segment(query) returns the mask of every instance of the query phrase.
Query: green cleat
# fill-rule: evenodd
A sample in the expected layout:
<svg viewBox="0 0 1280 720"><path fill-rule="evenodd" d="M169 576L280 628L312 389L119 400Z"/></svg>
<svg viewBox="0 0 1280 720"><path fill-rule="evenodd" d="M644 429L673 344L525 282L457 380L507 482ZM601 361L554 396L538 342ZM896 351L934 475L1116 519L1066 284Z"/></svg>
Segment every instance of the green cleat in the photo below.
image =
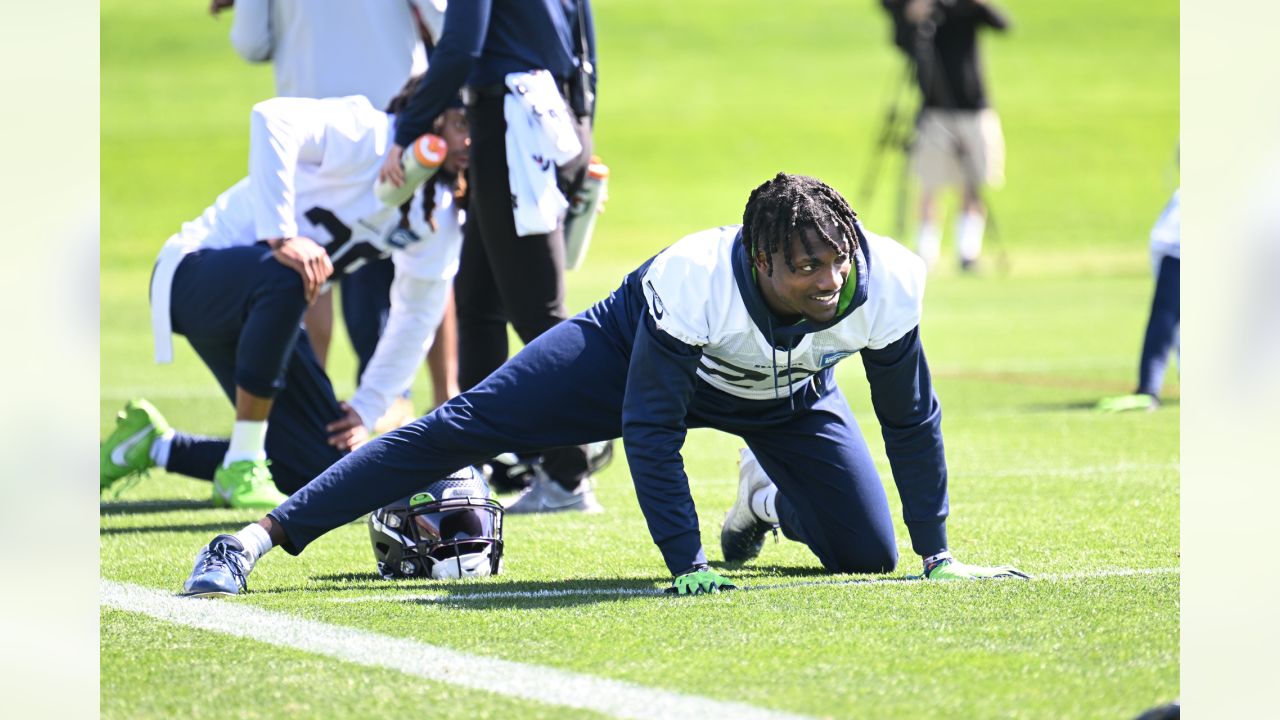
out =
<svg viewBox="0 0 1280 720"><path fill-rule="evenodd" d="M1104 398L1097 403L1096 408L1099 412L1113 413L1137 411L1153 411L1158 407L1159 403L1157 399L1151 395L1143 393L1137 393L1129 395L1117 396Z"/></svg>
<svg viewBox="0 0 1280 720"><path fill-rule="evenodd" d="M212 503L215 507L244 509L273 509L288 498L275 487L267 460L241 460L216 470L213 485Z"/></svg>
<svg viewBox="0 0 1280 720"><path fill-rule="evenodd" d="M131 400L117 415L115 429L107 439L100 444L100 491L105 491L121 480L133 476L140 478L155 465L150 456L150 450L156 439L170 432L171 428L156 408L144 399Z"/></svg>

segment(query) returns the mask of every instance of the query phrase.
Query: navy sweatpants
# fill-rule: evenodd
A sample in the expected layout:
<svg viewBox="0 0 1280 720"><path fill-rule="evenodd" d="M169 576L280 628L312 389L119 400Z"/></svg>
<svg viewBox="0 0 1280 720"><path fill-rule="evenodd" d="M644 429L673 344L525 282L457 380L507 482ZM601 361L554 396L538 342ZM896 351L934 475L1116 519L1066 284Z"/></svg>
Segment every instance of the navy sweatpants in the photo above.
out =
<svg viewBox="0 0 1280 720"><path fill-rule="evenodd" d="M185 336L234 405L237 385L260 397L274 397L265 443L274 481L281 492L292 493L341 457L342 453L327 443L326 425L343 415L329 380L300 328L306 305L299 274L276 261L265 243L252 246L204 250L188 255L179 266L173 280L171 317L174 331ZM179 433L174 439L166 470L210 481L228 446L228 440Z"/></svg>
<svg viewBox="0 0 1280 720"><path fill-rule="evenodd" d="M1162 386L1170 354L1177 340L1180 321L1180 259L1166 255L1161 261L1157 276L1156 286L1144 339L1140 363L1138 392L1158 397Z"/></svg>
<svg viewBox="0 0 1280 720"><path fill-rule="evenodd" d="M616 296L545 332L484 381L419 420L376 439L329 468L270 513L286 530L285 550L296 555L319 536L381 506L414 493L428 483L462 467L488 459L501 451L532 452L551 446L577 445L618 437L635 319ZM789 399L745 402L699 384L698 395L713 394L712 402L695 403L688 417L688 427L711 427L742 436L779 488L778 511L785 534L808 545L826 569L836 572L877 572L891 569L898 558L887 500L869 452L842 394L834 387L809 390L822 396L791 409Z"/></svg>

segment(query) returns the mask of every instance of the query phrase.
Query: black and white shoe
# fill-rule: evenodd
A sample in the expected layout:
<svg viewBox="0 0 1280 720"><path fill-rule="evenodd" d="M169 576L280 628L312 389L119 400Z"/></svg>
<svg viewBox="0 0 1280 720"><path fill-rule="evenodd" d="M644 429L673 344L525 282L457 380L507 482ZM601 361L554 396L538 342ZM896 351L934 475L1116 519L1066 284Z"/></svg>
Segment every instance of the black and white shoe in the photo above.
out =
<svg viewBox="0 0 1280 720"><path fill-rule="evenodd" d="M740 460L739 467L739 482L737 498L726 514L721 530L721 547L724 560L731 563L741 563L756 558L762 550L766 537L771 531L776 533L777 525L759 518L752 509L751 501L755 493L768 487L772 483L753 461L750 465Z"/></svg>

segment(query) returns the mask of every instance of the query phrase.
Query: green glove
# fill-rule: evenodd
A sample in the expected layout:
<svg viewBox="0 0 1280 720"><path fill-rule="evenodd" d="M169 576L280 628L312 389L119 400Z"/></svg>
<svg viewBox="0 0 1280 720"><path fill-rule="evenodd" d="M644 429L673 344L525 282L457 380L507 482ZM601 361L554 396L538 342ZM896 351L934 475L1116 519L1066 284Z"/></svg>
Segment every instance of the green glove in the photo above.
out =
<svg viewBox="0 0 1280 720"><path fill-rule="evenodd" d="M684 595L694 595L706 593L714 593L736 589L735 585L727 578L711 570L707 564L694 565L690 570L674 578L672 586L665 590L665 594Z"/></svg>
<svg viewBox="0 0 1280 720"><path fill-rule="evenodd" d="M1010 566L985 567L965 564L951 558L947 558L927 569L924 576L928 580L966 580L1008 578L1030 579L1030 575Z"/></svg>

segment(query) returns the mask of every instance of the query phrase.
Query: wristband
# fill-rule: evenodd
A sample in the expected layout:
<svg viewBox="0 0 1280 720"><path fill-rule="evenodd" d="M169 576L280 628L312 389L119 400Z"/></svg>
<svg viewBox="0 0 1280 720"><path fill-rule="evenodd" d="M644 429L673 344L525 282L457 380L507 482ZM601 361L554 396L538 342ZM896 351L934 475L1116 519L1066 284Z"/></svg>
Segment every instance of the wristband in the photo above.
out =
<svg viewBox="0 0 1280 720"><path fill-rule="evenodd" d="M923 563L926 574L936 566L946 560L952 560L954 559L950 552L945 549L936 554L923 558Z"/></svg>

